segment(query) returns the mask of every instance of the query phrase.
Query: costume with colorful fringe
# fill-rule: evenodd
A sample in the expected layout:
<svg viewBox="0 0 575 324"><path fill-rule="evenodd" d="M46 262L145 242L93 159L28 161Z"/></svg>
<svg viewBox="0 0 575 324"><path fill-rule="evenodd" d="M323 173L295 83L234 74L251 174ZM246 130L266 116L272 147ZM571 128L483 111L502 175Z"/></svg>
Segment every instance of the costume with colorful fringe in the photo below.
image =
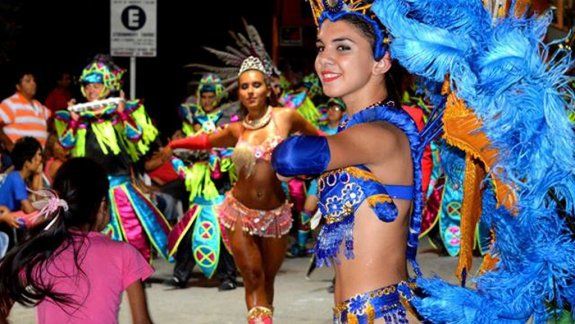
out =
<svg viewBox="0 0 575 324"><path fill-rule="evenodd" d="M413 201L413 212L409 215L410 223L409 233L406 238L407 242L406 257L410 262L415 271L419 274L419 268L415 260L417 248L421 210L423 206L423 194L421 188L421 165L416 162L413 168L413 185L388 185L380 183L373 173L364 165L357 165L328 171L324 171L329 163L330 157L327 140L322 137L297 136L288 139L278 146L273 156L272 164L279 175L288 176L321 172L318 182L319 197L318 210L325 223L320 232L315 249L316 263L318 267L338 262L341 254L348 259L354 258L354 226L357 209L365 202L380 221L389 223L397 219L398 211L393 199ZM406 322L408 303L402 303L396 290L402 284L397 286L387 287L373 291L358 294L335 309L334 317L337 322L352 323L373 323L373 319L382 318ZM341 122L340 129L344 130L355 125L366 123L386 122L400 129L406 136L409 142L412 161L420 161L422 152L422 144L416 125L406 112L392 106L379 104L359 111Z"/></svg>
<svg viewBox="0 0 575 324"><path fill-rule="evenodd" d="M73 120L69 111L58 111L55 116L55 127L61 145L70 151L73 157L90 157L102 164L108 173L110 184L109 195L110 222L104 232L116 240L125 241L136 247L147 260L151 260L151 248L155 249L159 255L167 259L167 235L171 227L161 213L130 180L131 165L147 152L150 144L156 137L158 133L148 116L142 103L138 99L125 102L123 111L119 111L116 103L99 109L97 113L87 110L78 113L79 119ZM105 87L104 95L119 90L121 74L115 66L96 60L84 70L80 81L84 83L103 83Z"/></svg>
<svg viewBox="0 0 575 324"><path fill-rule="evenodd" d="M573 91L567 87L569 78L564 75L572 66L572 56L564 51L549 52L549 45L541 42L551 21L551 13L536 17L525 17L525 2L517 1L510 14L488 1L487 9L481 1L458 0L450 2L434 1L376 0L372 8L394 38L391 44L391 54L409 71L440 83L447 76L449 81L443 120L444 140L465 152L465 172L461 227L462 231L461 254L470 252L475 225L480 217L493 232L495 237L489 261L490 270L473 279L474 290L452 285L439 278L419 278L416 283L425 293L425 297L416 297L411 301L420 314L429 321L440 323L524 323L530 319L539 324L557 317L558 313L575 305L575 244L572 231L566 224L572 221L575 192L575 136L567 117L573 104ZM460 259L458 274L464 279L471 266L471 254Z"/></svg>
<svg viewBox="0 0 575 324"><path fill-rule="evenodd" d="M108 171L111 184L110 189L110 223L104 231L116 240L127 241L136 247L147 260L151 260L150 245L162 256L167 258L167 237L170 227L162 214L154 206L132 183L130 179L130 165L135 162L147 151L150 141L155 138L157 131L148 118L142 105L137 100L127 102L124 112L118 114L117 107L113 106L107 107L98 115L88 112L81 113L78 121L72 120L68 111L57 111L55 118L56 130L59 136L60 144L71 152L73 157L91 157L102 163Z"/></svg>
<svg viewBox="0 0 575 324"><path fill-rule="evenodd" d="M181 160L176 160L175 168L181 176L185 178L187 188L190 193L190 208L169 234L169 256L176 256L176 265L173 273L184 281L188 279L193 266L183 264L188 255L180 259L179 255L192 254L195 263L206 277L211 278L218 271L224 273L235 273L235 269L228 269L233 263L229 248L225 243L224 232L218 218L218 210L224 200L224 194L235 180L235 168L231 159L232 149L212 149L207 157L196 161L190 166L185 166ZM222 115L221 109L208 114L194 114L194 123L201 125L201 130L195 133L213 133L220 123ZM220 259L225 259L220 266ZM184 239L189 241L181 244ZM190 251L182 251L187 248Z"/></svg>
<svg viewBox="0 0 575 324"><path fill-rule="evenodd" d="M412 209L409 216L409 230L406 236L406 258L411 264L416 274L421 275L416 259L418 236L420 230L423 201L421 159L427 142L423 141L416 124L407 112L389 101L384 104L379 103L360 110L352 116L345 116L340 125L343 130L358 124L384 122L394 126L405 134L409 142L411 160L413 161L413 185L386 185L381 183L368 168L362 165L351 166L325 172L330 160L328 141L322 138L304 137L288 139L274 151L273 165L277 173L287 177L296 174L312 174L317 171L322 173L318 181L319 198L318 209L326 223L320 232L315 249L316 262L318 266L328 265L340 258L340 253L349 259L354 258L354 233L355 213L364 200L381 222L392 222L397 219L398 211L392 199L412 200ZM346 323L373 323L377 318L392 322L407 322L409 303L401 303L398 295L381 293L404 285L398 283L397 287L386 287L357 295L342 305L343 309L334 309L334 321ZM356 0L345 1L309 0L318 25L327 20L335 22L345 17L354 17L368 24L375 34L373 50L375 59L380 60L387 50L380 26L367 13L371 4ZM423 133L431 135L435 134L436 123L430 123ZM315 163L309 163L313 158ZM310 164L304 166L304 161Z"/></svg>

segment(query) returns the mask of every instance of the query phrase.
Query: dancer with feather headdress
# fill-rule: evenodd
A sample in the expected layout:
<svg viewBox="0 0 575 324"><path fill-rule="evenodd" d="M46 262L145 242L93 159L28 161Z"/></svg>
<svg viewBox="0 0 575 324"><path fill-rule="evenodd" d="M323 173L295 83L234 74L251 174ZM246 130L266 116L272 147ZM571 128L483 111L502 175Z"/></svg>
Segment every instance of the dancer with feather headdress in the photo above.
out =
<svg viewBox="0 0 575 324"><path fill-rule="evenodd" d="M317 134L318 130L293 109L273 107L268 97L271 93L269 79L272 73L272 64L259 41L241 50L232 50L233 54L212 50L233 66L226 68L207 67L203 65L196 65L221 74L224 82L228 82L228 89L236 87L242 108L247 112L241 121L231 123L226 127L210 134L202 134L170 142L170 148L185 148L195 150L204 150L216 147L234 147L232 158L238 173L238 178L233 187L226 195L219 210L219 220L225 229L235 261L240 270L244 280L246 301L249 323L272 323L275 277L284 259L287 245L287 234L291 228L292 218L291 204L287 200L281 184L270 165L271 153L274 147L292 133ZM239 34L233 34L238 43L247 42L246 38ZM235 71L235 85L231 85L230 68Z"/></svg>
<svg viewBox="0 0 575 324"><path fill-rule="evenodd" d="M547 321L557 309L573 307L575 292L573 285L575 242L565 220L572 217L575 192L574 164L575 138L566 116L573 103L573 91L567 87L569 78L564 75L572 65L572 57L563 51L551 53L542 41L551 16L532 17L526 14L525 2L513 3L509 15L506 7L510 2L455 1L418 0L332 1L310 1L316 17L321 17L319 59L331 44L323 41L322 32L336 25L340 19L365 20L374 13L391 34L390 52L408 71L440 84L447 78L443 93L434 93L436 114L415 140L413 163L421 157L421 146L441 133L448 143L465 151L465 173L462 224L463 236L472 240L462 242L462 249L472 241L475 225L480 217L494 231L495 239L490 256L482 268L489 271L475 279L476 290L453 286L440 279L423 279L415 260L414 238L419 234L421 211L416 202L406 245L416 276L416 283L426 293L423 298L403 292L389 299L381 297L389 294L362 293L353 296L345 285L381 275L358 262L346 269L347 260L337 265L343 298L351 297L336 309L336 321L372 323L374 319L382 317L385 321L402 322L408 320L399 303L408 309L405 299L427 320L440 323L461 323L524 322L532 318L537 322ZM339 231L335 225L324 229L316 250L319 256L353 256L360 261L368 254L373 261L383 257L374 245L365 252L351 254L351 242L357 243L363 235ZM307 145L309 138L294 138L278 147L276 170L283 175L325 171L341 165L339 156L316 152L314 156L323 162L311 168L281 158L286 148L296 151ZM347 211L336 203L331 186L338 187L337 176L328 188L325 215L336 224L353 224L354 218L347 213L343 219L332 214ZM373 55L378 65L382 57L377 45L386 37L376 23L369 23L373 34ZM464 255L457 269L464 285L470 267L470 255ZM337 55L333 54L333 70L323 80L325 92L328 84L341 77L335 65ZM352 121L363 121L363 115L378 116L373 108L362 111ZM351 53L357 45L342 44L338 37L338 49ZM353 266L360 268L357 277L340 275L345 272L353 273ZM358 157L360 142L349 152ZM329 148L328 153L338 147L328 138ZM388 244L390 239L378 235L381 244ZM310 161L309 149L300 154ZM367 36L370 28L360 28L360 32ZM346 32L348 38L352 29L342 27ZM389 269L389 262L379 270ZM389 222L395 218L379 218ZM384 310L396 310L391 315Z"/></svg>

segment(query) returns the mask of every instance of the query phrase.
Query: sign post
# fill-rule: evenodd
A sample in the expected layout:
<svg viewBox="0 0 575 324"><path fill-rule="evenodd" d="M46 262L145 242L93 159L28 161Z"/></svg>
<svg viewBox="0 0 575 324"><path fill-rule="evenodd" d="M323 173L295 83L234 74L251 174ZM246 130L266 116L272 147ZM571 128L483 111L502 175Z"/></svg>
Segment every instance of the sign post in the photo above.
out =
<svg viewBox="0 0 575 324"><path fill-rule="evenodd" d="M111 20L110 47L112 56L126 57L130 57L130 98L135 100L136 94L136 57L155 57L157 49L157 26L156 22L157 10L157 0L111 0Z"/></svg>

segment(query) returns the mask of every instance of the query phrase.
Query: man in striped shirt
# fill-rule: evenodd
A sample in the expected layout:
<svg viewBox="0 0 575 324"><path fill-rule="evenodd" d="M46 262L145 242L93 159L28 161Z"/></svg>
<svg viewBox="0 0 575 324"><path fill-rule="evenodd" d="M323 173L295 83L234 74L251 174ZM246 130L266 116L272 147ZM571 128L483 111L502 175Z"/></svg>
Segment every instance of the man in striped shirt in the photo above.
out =
<svg viewBox="0 0 575 324"><path fill-rule="evenodd" d="M36 138L44 147L48 136L47 127L47 122L51 112L37 100L33 99L36 93L37 86L33 74L28 72L22 72L17 75L16 82L16 93L10 97L3 100L0 106L0 141L7 150L11 151L14 145L14 142L20 138L28 136Z"/></svg>

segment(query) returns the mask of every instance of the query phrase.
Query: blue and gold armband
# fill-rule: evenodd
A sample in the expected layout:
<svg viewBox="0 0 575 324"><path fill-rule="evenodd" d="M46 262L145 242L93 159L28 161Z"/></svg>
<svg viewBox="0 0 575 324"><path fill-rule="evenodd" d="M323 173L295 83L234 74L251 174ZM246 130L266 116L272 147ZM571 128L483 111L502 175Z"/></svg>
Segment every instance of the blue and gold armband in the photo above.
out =
<svg viewBox="0 0 575 324"><path fill-rule="evenodd" d="M314 175L320 174L326 170L331 158L327 138L322 136L313 136L304 135L300 136L295 136L288 138L281 143L274 149L271 162L274 169L279 174L283 176Z"/></svg>

